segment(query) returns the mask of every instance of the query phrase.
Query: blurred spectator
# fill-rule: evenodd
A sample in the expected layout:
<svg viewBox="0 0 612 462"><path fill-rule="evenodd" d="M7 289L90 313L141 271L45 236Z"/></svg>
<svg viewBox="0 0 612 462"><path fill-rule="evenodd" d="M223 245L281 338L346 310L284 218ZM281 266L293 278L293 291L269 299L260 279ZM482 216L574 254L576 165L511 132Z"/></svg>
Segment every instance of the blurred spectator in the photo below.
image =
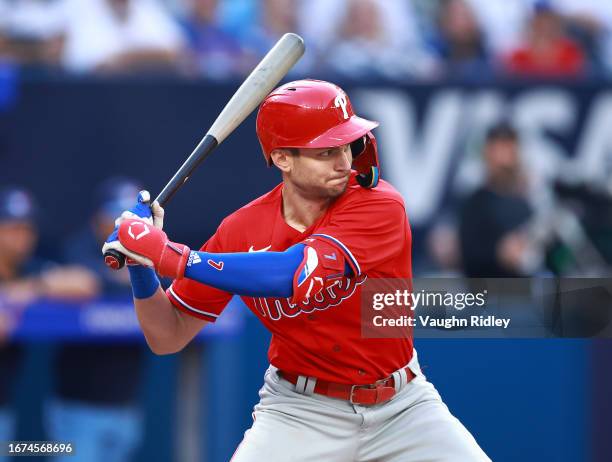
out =
<svg viewBox="0 0 612 462"><path fill-rule="evenodd" d="M66 267L52 266L33 257L38 238L38 234L35 221L36 209L32 197L26 191L16 188L0 189L0 442L15 439L15 417L10 409L12 387L17 376L22 354L22 347L11 340L11 333L17 324L21 313L28 304L42 297L64 299L77 299L91 297L97 290L97 282L88 271L81 267Z"/></svg>
<svg viewBox="0 0 612 462"><path fill-rule="evenodd" d="M64 12L65 0L0 0L0 57L28 66L36 65L57 66L60 62L63 40Z"/></svg>
<svg viewBox="0 0 612 462"><path fill-rule="evenodd" d="M254 66L254 59L248 59L238 40L222 29L218 21L218 12L219 0L186 0L186 11L181 22L187 41L190 70L198 74L217 79L246 74Z"/></svg>
<svg viewBox="0 0 612 462"><path fill-rule="evenodd" d="M434 48L438 56L444 63L445 71L448 76L471 78L482 78L490 73L487 50L485 48L484 38L470 5L464 0L443 0L438 15L438 35L434 42Z"/></svg>
<svg viewBox="0 0 612 462"><path fill-rule="evenodd" d="M248 34L251 26L258 16L258 12L260 9L260 0L222 0L218 5L217 18L222 29L243 43Z"/></svg>
<svg viewBox="0 0 612 462"><path fill-rule="evenodd" d="M129 460L139 445L142 435L142 421L138 402L145 351L144 344L128 340L124 341L115 340L111 343L102 341L89 343L69 342L60 345L55 364L57 389L55 398L48 408L49 435L51 440L75 442L78 459L89 462L104 461L120 462ZM104 241L114 227L114 220L123 211L132 207L139 188L130 180L115 178L104 183L98 192L97 206L89 223L78 234L67 241L65 254L68 261L82 264L97 275L101 288L100 295L122 301L131 300L131 287L127 270L111 271L104 265L100 250ZM71 455L67 460L75 460Z"/></svg>
<svg viewBox="0 0 612 462"><path fill-rule="evenodd" d="M522 37L524 33L526 25L532 13L535 0L505 0L501 1L481 0L466 0L469 4L474 12L478 22L483 30L487 47L492 56L504 56L521 44Z"/></svg>
<svg viewBox="0 0 612 462"><path fill-rule="evenodd" d="M260 0L252 9L253 13L249 19L243 18L242 23L243 31L237 34L241 43L242 47L250 58L247 65L249 72L254 66L273 46L282 35L289 32L301 33L298 22L299 0ZM315 53L306 53L289 73L302 75L311 68ZM236 23L231 26L236 31ZM230 3L237 4L234 0Z"/></svg>
<svg viewBox="0 0 612 462"><path fill-rule="evenodd" d="M68 70L77 72L129 73L129 72L176 69L183 47L184 40L178 25L157 0L67 0L66 37L63 52L63 63Z"/></svg>
<svg viewBox="0 0 612 462"><path fill-rule="evenodd" d="M561 18L558 12L547 2L541 2L535 5L533 14L528 24L528 28L524 43L510 53L503 64L506 71L515 75L549 77L569 77L584 74L587 63L584 53L578 45L567 35Z"/></svg>
<svg viewBox="0 0 612 462"><path fill-rule="evenodd" d="M432 71L433 59L428 56L417 32L410 4L405 2L372 0L343 0L344 8L338 16L337 21L332 27L332 32L326 42L321 43L322 62L324 66L341 75L352 78L381 77L399 79L411 76L421 76ZM394 29L393 24L403 24L402 28ZM322 16L311 15L310 18L317 18Z"/></svg>
<svg viewBox="0 0 612 462"><path fill-rule="evenodd" d="M245 45L251 47L255 54L262 57L276 42L284 33L297 31L297 4L296 0L263 0L260 2L258 23L254 25L253 29L247 39Z"/></svg>
<svg viewBox="0 0 612 462"><path fill-rule="evenodd" d="M597 69L602 70L612 71L612 2L596 0L551 0L563 17L571 36L582 45Z"/></svg>
<svg viewBox="0 0 612 462"><path fill-rule="evenodd" d="M491 128L487 134L483 152L486 171L485 183L464 201L459 211L459 233L463 270L467 277L512 277L525 276L528 271L526 263L530 253L529 240L525 229L533 213L526 196L526 181L520 161L518 133L509 125L502 123Z"/></svg>
<svg viewBox="0 0 612 462"><path fill-rule="evenodd" d="M337 34L336 30L346 10L346 0L310 0L299 2L297 13L297 22L306 42L309 46L309 51L314 52L318 55L324 50L332 45L335 39Z"/></svg>

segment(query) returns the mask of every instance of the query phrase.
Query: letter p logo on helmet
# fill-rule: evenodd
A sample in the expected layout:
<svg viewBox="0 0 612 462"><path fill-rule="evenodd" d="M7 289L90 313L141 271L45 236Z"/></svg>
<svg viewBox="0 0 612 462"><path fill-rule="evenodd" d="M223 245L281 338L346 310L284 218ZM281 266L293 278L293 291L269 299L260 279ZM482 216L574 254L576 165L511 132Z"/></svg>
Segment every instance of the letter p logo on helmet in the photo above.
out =
<svg viewBox="0 0 612 462"><path fill-rule="evenodd" d="M334 105L338 108L338 107L342 109L344 119L349 119L349 115L347 111L347 100L343 93L339 93L336 97L334 101Z"/></svg>

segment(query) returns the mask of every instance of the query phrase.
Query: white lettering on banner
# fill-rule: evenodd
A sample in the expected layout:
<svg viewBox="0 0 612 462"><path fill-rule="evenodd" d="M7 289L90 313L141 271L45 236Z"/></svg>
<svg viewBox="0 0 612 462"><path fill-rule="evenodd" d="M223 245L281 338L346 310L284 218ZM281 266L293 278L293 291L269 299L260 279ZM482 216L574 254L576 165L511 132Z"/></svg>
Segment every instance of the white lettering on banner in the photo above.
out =
<svg viewBox="0 0 612 462"><path fill-rule="evenodd" d="M408 214L415 223L423 223L437 208L441 200L446 176L448 174L461 119L465 117L461 92L457 90L444 90L434 95L419 129L413 103L406 92L398 90L364 90L356 93L355 99L374 120L381 121L376 134L384 148L381 152L385 177L398 189L405 199Z"/></svg>
<svg viewBox="0 0 612 462"><path fill-rule="evenodd" d="M593 107L586 118L582 135L580 141L577 145L577 154L572 163L571 171L575 172L583 178L597 180L603 182L607 182L610 174L610 157L612 157L612 129L611 125L612 117L612 94L608 92L602 95L594 101Z"/></svg>
<svg viewBox="0 0 612 462"><path fill-rule="evenodd" d="M414 225L421 225L432 219L440 207L450 181L458 189L470 189L482 174L480 147L484 132L491 124L507 116L521 131L522 157L536 189L545 185L561 171L570 171L574 179L586 181L605 180L609 176L612 165L612 131L609 124L612 119L612 93L604 93L595 98L590 107L582 108L585 114L585 123L581 127L578 117L578 95L559 87L546 86L535 88L528 88L511 98L501 90L465 91L457 89L442 89L432 93L421 118L417 118L415 104L407 91L391 89L361 89L353 92L353 101L359 108L359 112L382 122L376 132L381 148L380 152L384 178L391 182L405 198L407 211ZM576 138L575 151L571 152L560 141Z"/></svg>
<svg viewBox="0 0 612 462"><path fill-rule="evenodd" d="M529 166L529 173L532 180L539 184L546 182L557 175L564 159L568 157L566 150L550 137L550 133L559 134L570 133L575 125L576 111L576 104L569 93L560 89L543 88L524 92L513 102L513 122L520 131L523 164Z"/></svg>

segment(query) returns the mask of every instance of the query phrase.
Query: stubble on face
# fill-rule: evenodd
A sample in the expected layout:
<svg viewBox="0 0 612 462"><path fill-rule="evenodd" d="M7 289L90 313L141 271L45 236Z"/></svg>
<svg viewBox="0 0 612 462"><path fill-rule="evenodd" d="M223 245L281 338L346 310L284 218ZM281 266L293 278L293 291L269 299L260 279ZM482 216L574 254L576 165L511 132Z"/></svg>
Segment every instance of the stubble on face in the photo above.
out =
<svg viewBox="0 0 612 462"><path fill-rule="evenodd" d="M292 172L286 177L300 193L302 195L313 199L332 200L337 198L344 194L348 187L350 172L350 162L347 163L347 168L343 169L337 167L337 160L332 157L320 158L316 151L313 153L305 153L294 154L293 159L293 167Z"/></svg>
<svg viewBox="0 0 612 462"><path fill-rule="evenodd" d="M348 181L337 184L327 184L327 180L321 181L320 179L313 181L312 179L300 177L293 175L289 180L294 188L299 191L302 196L310 199L329 200L333 200L341 196L346 190L348 186Z"/></svg>

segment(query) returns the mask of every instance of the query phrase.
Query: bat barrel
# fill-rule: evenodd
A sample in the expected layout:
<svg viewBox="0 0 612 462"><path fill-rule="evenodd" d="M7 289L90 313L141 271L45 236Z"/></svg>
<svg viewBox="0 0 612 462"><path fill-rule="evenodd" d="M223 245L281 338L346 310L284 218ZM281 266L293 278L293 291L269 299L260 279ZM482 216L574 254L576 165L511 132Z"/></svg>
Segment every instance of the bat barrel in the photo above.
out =
<svg viewBox="0 0 612 462"><path fill-rule="evenodd" d="M261 102L276 86L301 57L305 50L304 40L298 35L293 33L285 33L255 68L238 89L210 128L208 133L212 135L221 143Z"/></svg>

